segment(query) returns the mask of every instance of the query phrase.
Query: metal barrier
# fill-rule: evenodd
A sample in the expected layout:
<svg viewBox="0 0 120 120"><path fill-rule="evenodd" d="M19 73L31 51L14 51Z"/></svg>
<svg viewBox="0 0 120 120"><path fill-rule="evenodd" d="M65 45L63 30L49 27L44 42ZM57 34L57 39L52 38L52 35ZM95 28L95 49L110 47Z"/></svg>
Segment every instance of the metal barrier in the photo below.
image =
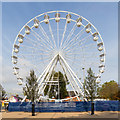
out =
<svg viewBox="0 0 120 120"><path fill-rule="evenodd" d="M38 102L40 103L36 103L35 106L35 112L79 112L90 111L91 109L91 102ZM96 101L95 104L95 111L120 111L120 108L118 107L119 105L119 101ZM8 111L18 111L31 112L32 110L32 103L30 102L18 102L14 103L10 102L8 107Z"/></svg>

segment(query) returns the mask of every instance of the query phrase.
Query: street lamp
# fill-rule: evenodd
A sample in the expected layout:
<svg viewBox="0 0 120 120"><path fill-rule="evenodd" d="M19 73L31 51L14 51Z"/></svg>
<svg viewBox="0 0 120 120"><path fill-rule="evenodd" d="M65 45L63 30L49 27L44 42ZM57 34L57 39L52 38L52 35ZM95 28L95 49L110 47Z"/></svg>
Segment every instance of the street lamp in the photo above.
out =
<svg viewBox="0 0 120 120"><path fill-rule="evenodd" d="M84 84L83 82L84 94L84 99L85 97L85 81L86 83L85 78L85 68L84 67L82 68L83 72L83 76Z"/></svg>

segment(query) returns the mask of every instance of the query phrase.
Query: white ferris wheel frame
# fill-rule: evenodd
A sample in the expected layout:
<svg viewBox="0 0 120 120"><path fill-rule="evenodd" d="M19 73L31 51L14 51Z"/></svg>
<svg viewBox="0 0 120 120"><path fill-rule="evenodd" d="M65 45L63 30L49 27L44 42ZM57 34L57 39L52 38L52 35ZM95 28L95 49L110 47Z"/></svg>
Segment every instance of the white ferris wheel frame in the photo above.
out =
<svg viewBox="0 0 120 120"><path fill-rule="evenodd" d="M74 80L69 82L72 82L69 84L73 85L72 87L74 90L76 96L70 98L62 99L60 100L62 101L77 97L78 101L79 99L80 101L79 96L80 93L83 97L84 95L82 94L84 94L82 90L80 89L84 86L83 85L77 76L72 69L67 63L65 59L59 54L59 60L64 72L66 73L68 72L69 79L70 78L71 78ZM87 23L91 25L98 34L100 38L101 42L102 40L103 46L104 62L105 65L105 56L106 54L103 40L99 32L94 25L85 18L75 13L67 11L57 10L59 11L51 11L43 13L33 18L24 25L17 35L14 42L12 52L12 56L14 56L14 45L15 45L18 38L18 36L25 27L27 25L32 21L41 16L46 15L52 13L65 13L77 16L79 18L84 19ZM42 93L43 92L45 88L43 84L42 84L46 75L48 72L49 71L50 71L48 76L48 80L50 77L50 75L52 71L56 65L58 57L58 54L56 54L53 59L52 59L48 65L44 70L42 74L38 77L38 82L40 82L39 85L39 94L42 89ZM53 18L49 18L49 21L55 19L55 17ZM38 23L40 24L45 21L43 20ZM60 17L60 19L65 19L66 21L66 18ZM72 19L71 20L71 21L76 22L76 20ZM32 29L34 26L34 25L30 27L31 31ZM86 26L82 24L82 25L85 29ZM79 82L82 87L79 86L78 83ZM48 98L50 99L48 100L56 100L54 99ZM43 98L40 95L39 99ZM99 76L101 76L101 73L99 73ZM91 30L90 32L92 34L93 34ZM20 46L20 43L17 45ZM97 43L98 45L98 41L96 41ZM22 35L24 36L27 34ZM68 71L66 71L67 68ZM51 33L52 35L52 30ZM64 32L63 35L64 37ZM17 77L19 77L18 75ZM62 45L62 42L61 43Z"/></svg>

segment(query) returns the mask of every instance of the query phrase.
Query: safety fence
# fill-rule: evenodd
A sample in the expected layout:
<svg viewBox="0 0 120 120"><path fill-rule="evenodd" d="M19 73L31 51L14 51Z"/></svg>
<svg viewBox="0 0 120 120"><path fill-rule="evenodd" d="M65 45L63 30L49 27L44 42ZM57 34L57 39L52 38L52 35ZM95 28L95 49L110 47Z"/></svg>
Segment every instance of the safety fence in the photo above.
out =
<svg viewBox="0 0 120 120"><path fill-rule="evenodd" d="M88 102L43 102L35 103L35 112L79 112L90 111L91 109L91 103L90 101ZM94 107L95 111L120 111L120 106L119 108L120 104L119 101L97 101L95 102L94 103ZM10 102L8 107L8 111L18 111L31 112L32 110L32 103L30 102L14 102L16 103Z"/></svg>

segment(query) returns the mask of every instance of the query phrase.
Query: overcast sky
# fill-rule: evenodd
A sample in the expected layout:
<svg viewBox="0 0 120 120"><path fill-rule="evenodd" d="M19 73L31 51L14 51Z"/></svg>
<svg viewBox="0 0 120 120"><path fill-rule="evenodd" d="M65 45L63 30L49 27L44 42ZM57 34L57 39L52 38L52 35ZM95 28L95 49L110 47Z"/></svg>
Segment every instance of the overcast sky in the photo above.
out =
<svg viewBox="0 0 120 120"><path fill-rule="evenodd" d="M78 14L86 18L97 28L101 35L103 39L105 45L106 53L106 64L105 73L102 74L102 83L112 80L118 81L118 3L116 2L89 2L69 3L71 2L64 3L66 2L57 3L59 2L53 3L46 3L38 2L32 3L28 2L24 3L20 2L20 3L7 2L3 2L2 5L2 57L1 55L0 60L2 59L3 61L2 66L3 64L2 71L2 84L5 90L10 93L18 93L22 95L22 89L21 87L17 85L17 80L13 74L11 58L12 48L15 38L22 26L32 18L44 12L56 10L64 10L73 12Z"/></svg>

